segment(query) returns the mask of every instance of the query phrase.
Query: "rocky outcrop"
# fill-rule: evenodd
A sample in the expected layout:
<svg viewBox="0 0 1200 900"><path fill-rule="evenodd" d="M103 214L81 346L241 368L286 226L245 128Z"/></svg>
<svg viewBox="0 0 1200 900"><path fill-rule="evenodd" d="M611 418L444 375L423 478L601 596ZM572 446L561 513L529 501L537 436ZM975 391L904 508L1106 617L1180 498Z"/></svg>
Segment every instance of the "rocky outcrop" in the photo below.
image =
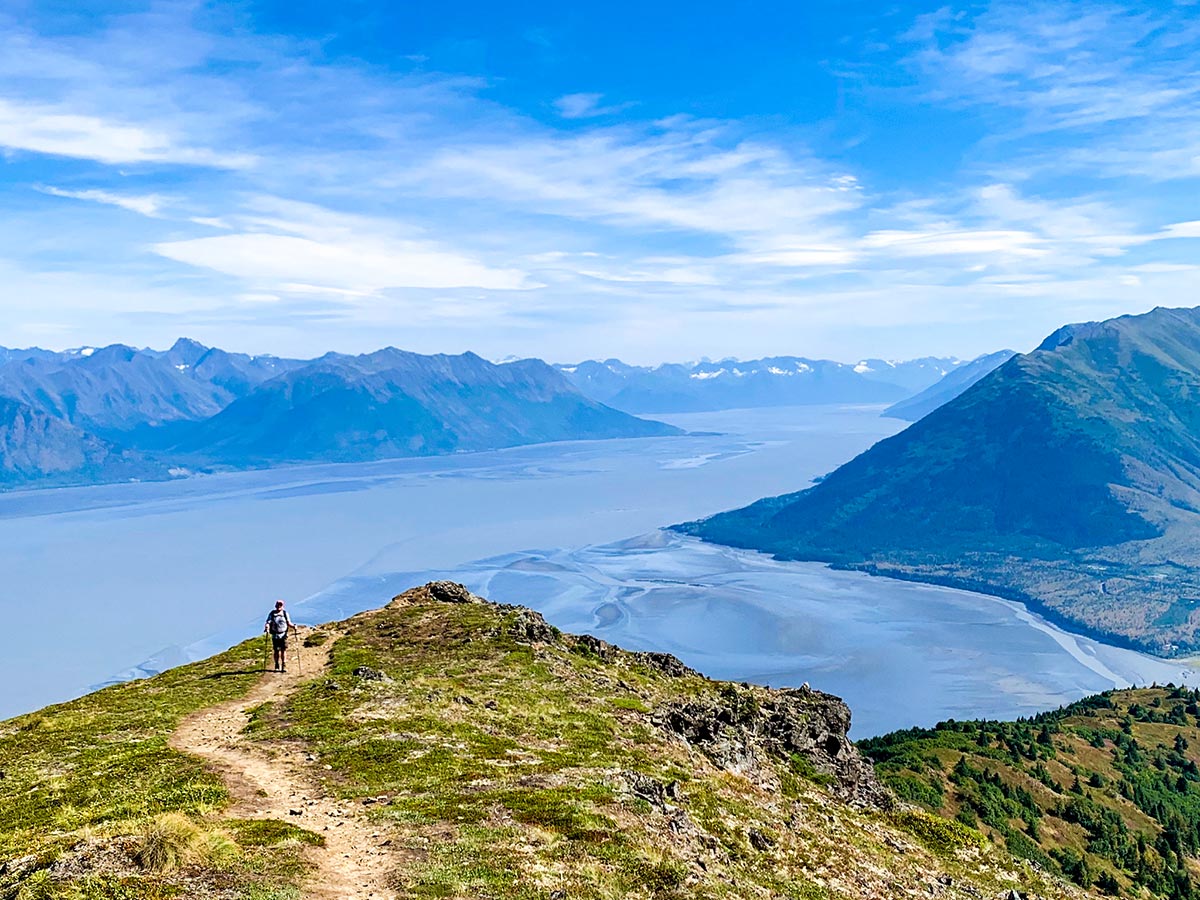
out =
<svg viewBox="0 0 1200 900"><path fill-rule="evenodd" d="M754 777L774 771L768 760L778 761L827 786L838 799L860 806L890 810L895 804L894 796L876 780L873 767L848 738L851 713L841 699L803 687L783 690L729 683L700 699L679 701L650 714L655 724L685 740L723 769ZM591 635L568 635L549 625L541 614L523 607L491 604L515 612L507 632L519 642L533 644L566 644L571 650L613 664L643 667L673 678L704 677L670 654L654 652L628 652ZM448 603L491 603L456 583L439 580L399 595L393 602L432 600ZM658 789L631 782L630 792L660 806L665 800Z"/></svg>
<svg viewBox="0 0 1200 900"><path fill-rule="evenodd" d="M627 659L630 663L660 672L671 677L703 677L700 673L689 667L676 657L670 654L661 652L637 652L625 651L591 635L574 636L575 649L596 657L606 662L621 658Z"/></svg>
<svg viewBox="0 0 1200 900"><path fill-rule="evenodd" d="M483 599L472 593L462 584L449 581L435 581L423 586L431 599L439 602L454 603L485 603Z"/></svg>
<svg viewBox="0 0 1200 900"><path fill-rule="evenodd" d="M764 764L766 756L794 764L801 774L814 775L840 799L859 806L888 809L896 805L891 793L877 781L871 763L861 755L849 739L850 709L839 698L805 688L778 690L728 684L718 697L677 703L656 716L657 724L683 738L724 769L752 776L767 769Z"/></svg>
<svg viewBox="0 0 1200 900"><path fill-rule="evenodd" d="M561 632L547 623L541 614L528 609L520 608L510 627L510 634L519 641L526 643L551 643L557 641L561 636Z"/></svg>
<svg viewBox="0 0 1200 900"><path fill-rule="evenodd" d="M647 668L655 670L671 677L703 677L700 673L689 667L676 657L671 654L660 652L636 652L630 654L637 663Z"/></svg>

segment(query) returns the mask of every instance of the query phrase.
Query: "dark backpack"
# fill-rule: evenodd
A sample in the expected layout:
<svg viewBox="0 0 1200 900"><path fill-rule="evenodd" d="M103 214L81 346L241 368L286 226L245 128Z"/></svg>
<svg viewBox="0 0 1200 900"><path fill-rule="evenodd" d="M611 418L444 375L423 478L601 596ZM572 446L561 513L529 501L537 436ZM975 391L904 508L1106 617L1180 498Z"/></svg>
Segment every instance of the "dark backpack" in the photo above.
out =
<svg viewBox="0 0 1200 900"><path fill-rule="evenodd" d="M287 613L283 610L273 610L269 615L268 619L270 632L274 635L279 636L283 636L287 635L289 623Z"/></svg>

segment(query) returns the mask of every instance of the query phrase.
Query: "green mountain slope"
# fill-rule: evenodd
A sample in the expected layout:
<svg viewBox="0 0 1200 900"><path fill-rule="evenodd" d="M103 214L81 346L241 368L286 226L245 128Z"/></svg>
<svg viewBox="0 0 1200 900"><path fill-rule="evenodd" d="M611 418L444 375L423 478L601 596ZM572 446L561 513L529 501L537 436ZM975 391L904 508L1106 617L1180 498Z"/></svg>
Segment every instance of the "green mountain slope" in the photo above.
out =
<svg viewBox="0 0 1200 900"><path fill-rule="evenodd" d="M993 847L975 830L893 802L846 736L850 713L838 699L806 689L784 691L707 680L666 655L623 652L593 638L562 635L530 611L484 603L456 585L435 583L397 597L389 606L309 634L303 676L256 673L262 646L252 641L212 659L0 724L0 897L147 898L444 897L467 898L729 898L996 897L1015 889L1044 898L1079 897L1084 893ZM330 882L361 849L371 868L352 871L354 888L335 894ZM357 835L358 848L333 853L341 831ZM214 765L207 768L185 748L191 746Z"/></svg>
<svg viewBox="0 0 1200 900"><path fill-rule="evenodd" d="M1200 519L1200 310L1158 310L1147 314L1061 329L1032 354L1015 357L952 401L838 469L815 487L681 527L709 540L768 551L782 557L820 560L886 574L980 589L1029 601L1055 619L1160 653L1200 648L1200 547L1194 539Z"/></svg>
<svg viewBox="0 0 1200 900"><path fill-rule="evenodd" d="M984 355L950 370L941 380L917 394L893 404L883 411L882 415L912 422L916 421L965 391L1017 354L1013 350L1003 350Z"/></svg>
<svg viewBox="0 0 1200 900"><path fill-rule="evenodd" d="M1148 894L1181 900L1197 896L1200 838L1200 692L1170 687L1107 692L1024 722L946 722L933 729L914 729L864 741L860 746L875 759L880 776L902 796L940 814L984 830L1014 853L1104 893L1136 896Z"/></svg>

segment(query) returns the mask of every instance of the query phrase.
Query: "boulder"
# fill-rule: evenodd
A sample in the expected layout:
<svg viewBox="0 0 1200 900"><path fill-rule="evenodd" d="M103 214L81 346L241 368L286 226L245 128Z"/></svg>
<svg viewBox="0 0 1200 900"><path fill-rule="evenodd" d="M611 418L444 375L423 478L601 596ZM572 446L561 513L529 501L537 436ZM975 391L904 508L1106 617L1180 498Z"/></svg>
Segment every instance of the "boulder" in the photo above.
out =
<svg viewBox="0 0 1200 900"><path fill-rule="evenodd" d="M661 652L636 652L631 654L637 663L672 677L700 676L699 672L689 667L672 654Z"/></svg>
<svg viewBox="0 0 1200 900"><path fill-rule="evenodd" d="M440 602L451 603L477 604L487 602L473 594L462 584L449 581L436 581L425 584L425 589L433 600Z"/></svg>
<svg viewBox="0 0 1200 900"><path fill-rule="evenodd" d="M353 670L353 675L363 680L384 682L393 680L388 675L380 670L366 666L359 666Z"/></svg>
<svg viewBox="0 0 1200 900"><path fill-rule="evenodd" d="M516 640L526 643L553 643L557 641L561 634L557 629L547 623L540 613L524 608L520 608L510 627L510 633Z"/></svg>

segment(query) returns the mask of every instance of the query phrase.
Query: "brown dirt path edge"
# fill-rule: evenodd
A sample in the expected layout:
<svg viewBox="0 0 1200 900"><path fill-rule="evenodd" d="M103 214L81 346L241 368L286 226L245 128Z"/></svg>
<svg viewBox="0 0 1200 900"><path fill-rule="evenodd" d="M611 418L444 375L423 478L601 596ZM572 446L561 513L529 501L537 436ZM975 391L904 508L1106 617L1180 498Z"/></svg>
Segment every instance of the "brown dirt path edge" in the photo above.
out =
<svg viewBox="0 0 1200 900"><path fill-rule="evenodd" d="M233 801L226 814L237 818L286 820L325 837L324 847L309 847L307 852L314 869L302 896L316 900L390 900L396 895L386 887L385 875L396 864L386 844L388 834L356 815L349 803L327 797L313 774L306 753L296 747L255 743L243 735L250 710L264 703L282 700L303 681L320 675L328 663L328 649L307 647L303 652L306 676L301 676L294 665L287 673L267 672L247 695L240 699L201 710L182 721L168 743L175 749L201 758L224 779ZM326 648L338 637L333 634Z"/></svg>

